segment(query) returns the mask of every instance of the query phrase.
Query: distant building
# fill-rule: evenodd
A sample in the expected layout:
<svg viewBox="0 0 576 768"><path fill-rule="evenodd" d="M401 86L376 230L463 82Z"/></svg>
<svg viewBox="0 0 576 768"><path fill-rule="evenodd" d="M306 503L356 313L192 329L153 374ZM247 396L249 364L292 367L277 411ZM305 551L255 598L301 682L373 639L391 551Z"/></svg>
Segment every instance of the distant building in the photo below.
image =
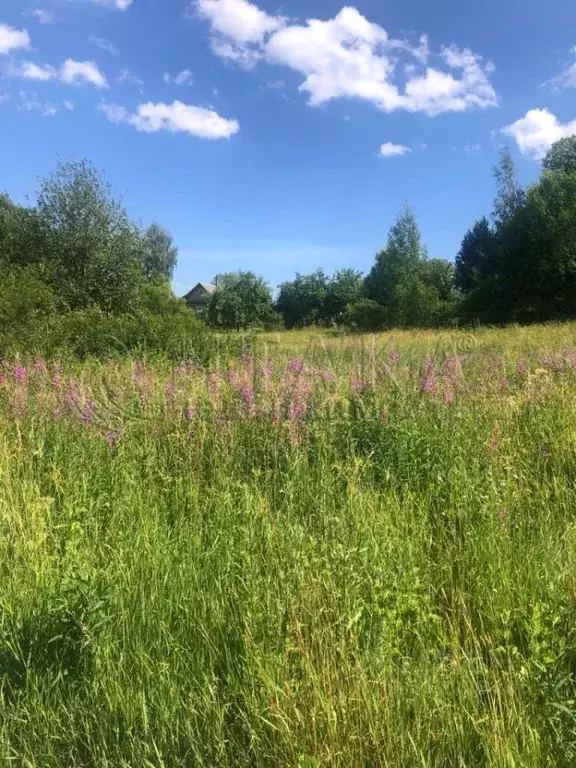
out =
<svg viewBox="0 0 576 768"><path fill-rule="evenodd" d="M202 308L207 302L209 298L216 290L216 285L205 283L199 283L184 296L184 299L191 308L198 310Z"/></svg>

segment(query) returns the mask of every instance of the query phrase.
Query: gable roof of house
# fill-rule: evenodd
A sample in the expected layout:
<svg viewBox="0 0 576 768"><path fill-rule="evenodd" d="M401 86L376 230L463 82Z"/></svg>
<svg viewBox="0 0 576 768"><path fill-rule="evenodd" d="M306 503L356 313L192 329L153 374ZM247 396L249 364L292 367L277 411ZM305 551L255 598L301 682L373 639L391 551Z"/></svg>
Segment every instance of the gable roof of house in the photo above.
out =
<svg viewBox="0 0 576 768"><path fill-rule="evenodd" d="M200 282L193 287L184 297L185 300L192 296L200 290L205 293L212 294L216 291L216 286L212 284Z"/></svg>

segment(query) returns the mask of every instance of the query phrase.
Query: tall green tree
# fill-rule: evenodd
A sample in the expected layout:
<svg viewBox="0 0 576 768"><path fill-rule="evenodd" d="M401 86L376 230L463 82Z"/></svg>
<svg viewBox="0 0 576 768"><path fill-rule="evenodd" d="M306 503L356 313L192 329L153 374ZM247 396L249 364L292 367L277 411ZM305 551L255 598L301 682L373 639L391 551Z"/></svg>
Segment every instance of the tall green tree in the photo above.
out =
<svg viewBox="0 0 576 768"><path fill-rule="evenodd" d="M525 203L502 232L502 264L500 276L502 283L502 293L508 304L508 319L524 322L541 321L567 318L576 316L576 173L557 173L545 172L540 181L528 190Z"/></svg>
<svg viewBox="0 0 576 768"><path fill-rule="evenodd" d="M296 274L295 280L285 282L281 284L278 298L276 302L276 310L282 315L285 325L288 329L322 323L325 319L325 303L328 292L329 282L327 277L323 270L319 269L315 272L308 275Z"/></svg>
<svg viewBox="0 0 576 768"><path fill-rule="evenodd" d="M255 326L262 326L274 323L274 314L271 290L263 278L249 271L240 271L222 274L218 276L217 281L218 287L208 302L208 318L213 325L229 329L243 329Z"/></svg>
<svg viewBox="0 0 576 768"><path fill-rule="evenodd" d="M374 266L366 278L364 287L366 297L380 303L384 308L388 326L400 326L411 324L412 309L409 297L415 290L415 283L418 279L419 266L425 255L420 233L414 214L410 208L405 207L390 230L386 248L377 254Z"/></svg>
<svg viewBox="0 0 576 768"><path fill-rule="evenodd" d="M543 161L543 170L551 172L556 172L560 171L568 173L572 173L576 171L576 136L565 137L554 143L551 147Z"/></svg>
<svg viewBox="0 0 576 768"><path fill-rule="evenodd" d="M136 300L142 276L140 256L140 237L122 205L113 198L110 186L88 161L60 162L55 172L46 178L41 185L37 203L37 209L45 259L51 260L56 290L72 310L95 306L112 313L129 312Z"/></svg>
<svg viewBox="0 0 576 768"><path fill-rule="evenodd" d="M496 271L497 267L497 254L498 246L496 236L485 216L477 221L465 235L455 263L455 283L458 289L464 293L468 293L477 288L482 280Z"/></svg>
<svg viewBox="0 0 576 768"><path fill-rule="evenodd" d="M497 229L511 220L523 204L525 195L523 190L518 183L515 165L509 147L505 147L501 150L499 162L493 168L493 173L497 188L496 196L494 201L493 216Z"/></svg>
<svg viewBox="0 0 576 768"><path fill-rule="evenodd" d="M143 234L142 243L142 260L144 276L148 279L163 278L170 280L173 276L178 257L178 250L174 243L172 235L158 223L152 223Z"/></svg>
<svg viewBox="0 0 576 768"><path fill-rule="evenodd" d="M322 315L324 322L328 324L332 323L341 324L345 322L347 307L357 301L362 297L363 279L362 273L354 269L348 268L337 271L328 282L322 309Z"/></svg>

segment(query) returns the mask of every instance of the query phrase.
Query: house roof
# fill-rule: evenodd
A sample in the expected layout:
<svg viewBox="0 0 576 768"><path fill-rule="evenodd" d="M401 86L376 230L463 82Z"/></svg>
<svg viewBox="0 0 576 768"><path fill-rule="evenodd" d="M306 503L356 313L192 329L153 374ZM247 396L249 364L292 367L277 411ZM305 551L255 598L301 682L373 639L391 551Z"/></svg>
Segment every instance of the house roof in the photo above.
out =
<svg viewBox="0 0 576 768"><path fill-rule="evenodd" d="M193 287L184 297L185 299L193 295L194 293L199 292L199 289L204 292L209 294L213 294L216 290L216 286L212 284L200 282Z"/></svg>

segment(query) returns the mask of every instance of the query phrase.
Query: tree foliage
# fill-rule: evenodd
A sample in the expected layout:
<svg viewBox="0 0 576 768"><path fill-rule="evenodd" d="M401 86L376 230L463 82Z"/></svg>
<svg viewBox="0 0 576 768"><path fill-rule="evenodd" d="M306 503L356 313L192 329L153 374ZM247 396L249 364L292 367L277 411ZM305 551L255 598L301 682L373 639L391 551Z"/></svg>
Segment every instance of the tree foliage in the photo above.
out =
<svg viewBox="0 0 576 768"><path fill-rule="evenodd" d="M141 257L145 278L150 279L159 278L172 279L178 256L178 250L173 241L172 235L158 223L152 223L143 234L142 253Z"/></svg>
<svg viewBox="0 0 576 768"><path fill-rule="evenodd" d="M460 250L456 258L455 271L455 283L458 289L464 293L468 293L476 288L483 279L493 274L497 267L496 261L497 257L497 238L486 217L483 217L474 224L464 237Z"/></svg>
<svg viewBox="0 0 576 768"><path fill-rule="evenodd" d="M271 291L264 279L249 271L239 271L219 275L217 279L218 287L208 302L208 317L212 325L228 329L240 329L261 326L265 326L274 322L274 314Z"/></svg>
<svg viewBox="0 0 576 768"><path fill-rule="evenodd" d="M543 170L551 172L556 172L561 171L567 173L572 173L576 171L576 136L565 137L553 144L543 161Z"/></svg>

